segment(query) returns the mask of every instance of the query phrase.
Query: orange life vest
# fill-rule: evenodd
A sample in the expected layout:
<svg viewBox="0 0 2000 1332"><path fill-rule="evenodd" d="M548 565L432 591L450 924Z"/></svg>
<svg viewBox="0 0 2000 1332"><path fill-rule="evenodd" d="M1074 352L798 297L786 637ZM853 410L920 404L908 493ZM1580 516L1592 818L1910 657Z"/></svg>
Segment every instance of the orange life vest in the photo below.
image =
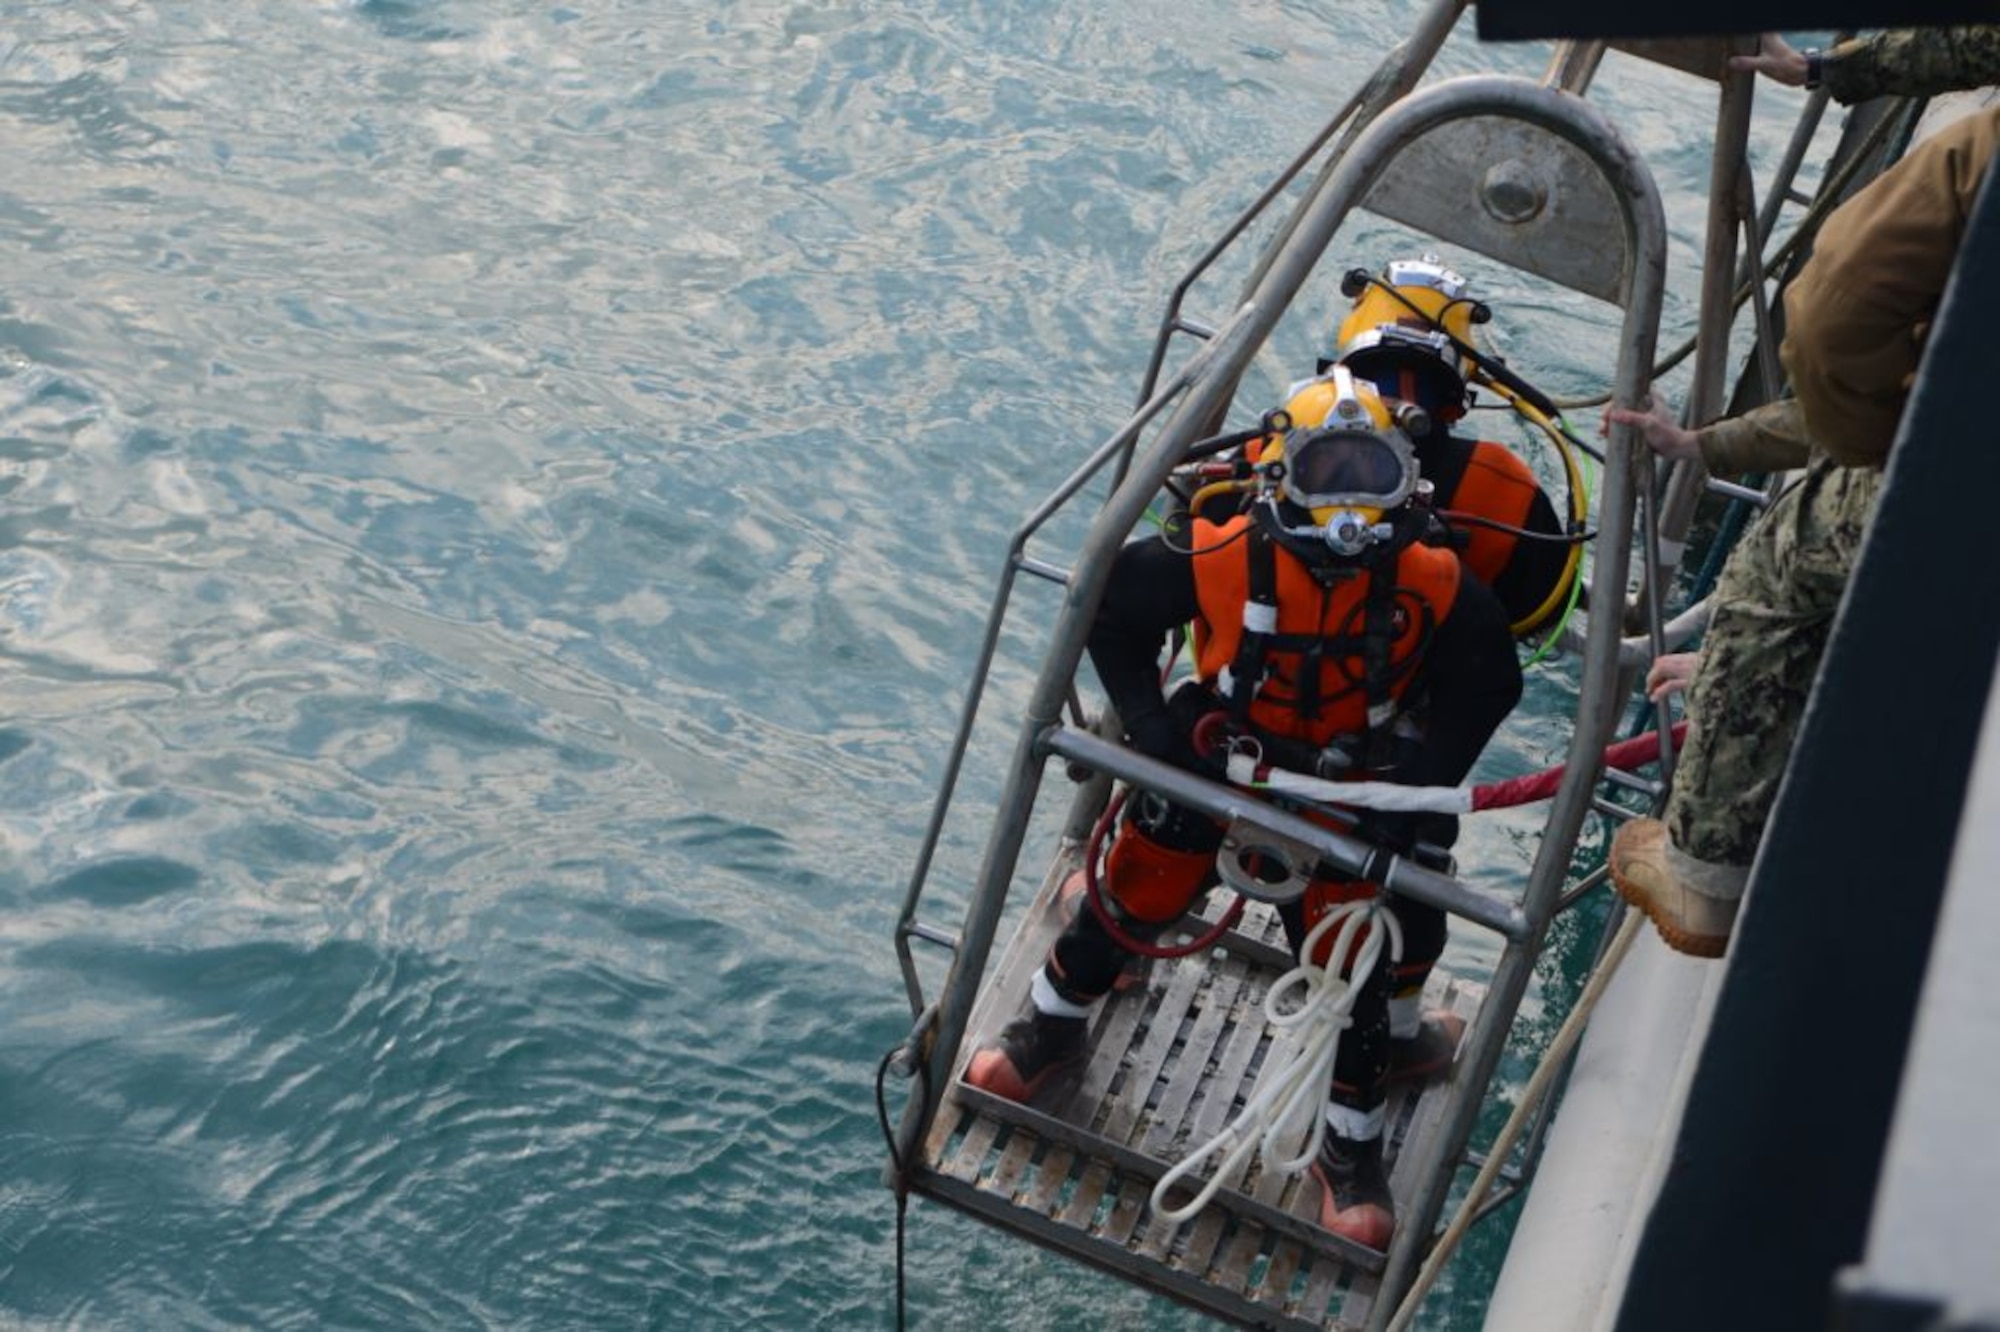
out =
<svg viewBox="0 0 2000 1332"><path fill-rule="evenodd" d="M1452 494L1436 501L1440 509L1461 511L1514 527L1525 527L1540 486L1527 463L1503 445L1488 441L1475 442L1473 452ZM1467 570L1489 586L1493 586L1514 556L1520 538L1482 525L1465 524L1463 529L1469 537L1459 554Z"/></svg>
<svg viewBox="0 0 2000 1332"><path fill-rule="evenodd" d="M1193 569L1200 614L1195 627L1196 671L1226 699L1241 682L1222 684L1225 671L1238 672L1259 544L1265 545L1273 562L1275 619L1263 645L1262 664L1248 706L1247 721L1267 733L1324 746L1338 736L1366 734L1371 725L1370 703L1401 696L1434 627L1448 614L1459 589L1460 563L1449 550L1411 543L1394 555L1393 588L1378 589L1377 614L1386 620L1387 647L1373 681L1369 672L1370 592L1381 573L1356 564L1352 576L1323 585L1302 561L1256 529L1252 516L1243 513L1220 525L1195 519ZM1318 660L1317 679L1308 676L1308 662Z"/></svg>

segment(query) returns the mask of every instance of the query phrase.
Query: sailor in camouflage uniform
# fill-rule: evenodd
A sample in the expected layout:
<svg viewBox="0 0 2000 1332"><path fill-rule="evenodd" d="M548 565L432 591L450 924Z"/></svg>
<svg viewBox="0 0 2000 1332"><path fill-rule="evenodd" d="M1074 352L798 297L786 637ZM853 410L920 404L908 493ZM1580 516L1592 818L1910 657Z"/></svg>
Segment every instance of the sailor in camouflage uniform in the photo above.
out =
<svg viewBox="0 0 2000 1332"><path fill-rule="evenodd" d="M1687 698L1687 712L1700 728L1701 742L1686 746L1677 770L1675 791L1666 811L1670 843L1697 861L1747 867L1753 860L1783 771L1783 746L1773 760L1771 737L1796 735L1830 628L1871 515L1883 473L1872 467L1847 467L1816 455L1799 483L1782 494L1726 567L1716 589L1702 657Z"/></svg>
<svg viewBox="0 0 2000 1332"><path fill-rule="evenodd" d="M1789 331L1781 352L1797 397L1708 429L1700 443L1705 460L1754 457L1779 466L1805 464L1805 477L1747 533L1725 566L1687 705L1690 729L1663 820L1638 819L1618 830L1609 858L1619 893L1649 916L1671 947L1700 957L1722 955L1845 584L1866 530L1929 321L1935 313L1988 168L2000 146L2000 108L1987 108L1947 125L1834 212L1821 232L1814 255L1785 295ZM1616 409L1612 417L1645 427L1638 414ZM1656 430L1644 428L1648 440L1661 449Z"/></svg>

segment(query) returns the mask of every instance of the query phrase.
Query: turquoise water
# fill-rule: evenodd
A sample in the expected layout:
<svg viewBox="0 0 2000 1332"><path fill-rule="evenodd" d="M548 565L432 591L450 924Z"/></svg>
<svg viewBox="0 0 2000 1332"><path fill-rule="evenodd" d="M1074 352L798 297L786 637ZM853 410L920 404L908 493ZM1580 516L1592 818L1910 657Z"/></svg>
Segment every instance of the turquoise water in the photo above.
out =
<svg viewBox="0 0 2000 1332"><path fill-rule="evenodd" d="M894 1217L873 1101L874 1064L909 1022L889 938L1008 532L1129 406L1167 290L1371 65L1407 5L901 4L538 5L505 0L237 5L13 4L0 40L0 1222L0 1324L20 1328L879 1327L894 1321ZM908 1305L915 1326L1197 1326L1194 1316L919 1204L911 1214ZM1514 361L1576 391L1602 378L1607 314L1518 282L1504 287ZM1683 84L1647 71L1625 90L1634 137L1660 158L1684 255L1704 159L1673 124ZM1495 763L1529 767L1557 750L1566 686L1558 664ZM1495 1240L1433 1302L1438 1326L1475 1326ZM1489 883L1525 865L1535 824L1525 817L1476 831ZM1541 51L1480 52L1452 46L1446 68L1540 68ZM1032 645L1015 644L1000 689L1018 688ZM968 865L971 836L946 845L946 875Z"/></svg>

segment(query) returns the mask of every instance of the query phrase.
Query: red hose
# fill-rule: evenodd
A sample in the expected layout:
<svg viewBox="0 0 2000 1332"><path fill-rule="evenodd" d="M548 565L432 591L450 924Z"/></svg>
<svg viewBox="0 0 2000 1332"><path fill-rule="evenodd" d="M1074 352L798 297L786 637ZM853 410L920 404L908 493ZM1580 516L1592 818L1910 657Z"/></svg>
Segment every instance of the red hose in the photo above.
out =
<svg viewBox="0 0 2000 1332"><path fill-rule="evenodd" d="M1473 791L1472 811L1519 806L1554 795L1566 770L1566 763L1535 773L1475 787ZM1604 766L1630 769L1655 760L1659 754L1659 735L1657 731L1649 731L1607 747L1603 755ZM1674 743L1677 750L1688 726L1686 721L1680 721L1672 729Z"/></svg>
<svg viewBox="0 0 2000 1332"><path fill-rule="evenodd" d="M1097 872L1099 847L1127 797L1122 789L1100 816L1086 845L1083 862L1086 902L1115 943L1125 950L1148 958L1171 959L1194 955L1212 948L1237 922L1244 912L1245 900L1239 895L1216 923L1204 934L1187 944L1178 946L1164 945L1132 936L1117 920L1104 900Z"/></svg>

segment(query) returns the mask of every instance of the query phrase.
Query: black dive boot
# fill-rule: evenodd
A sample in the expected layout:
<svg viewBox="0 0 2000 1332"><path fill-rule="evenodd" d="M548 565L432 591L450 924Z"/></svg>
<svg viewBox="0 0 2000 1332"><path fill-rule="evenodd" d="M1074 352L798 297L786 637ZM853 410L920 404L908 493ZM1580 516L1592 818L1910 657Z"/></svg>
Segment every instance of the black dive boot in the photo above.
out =
<svg viewBox="0 0 2000 1332"><path fill-rule="evenodd" d="M1459 1015L1444 1010L1425 1013L1416 1035L1408 1038L1390 1040L1385 1083L1390 1084L1427 1081L1444 1074L1451 1066L1467 1024Z"/></svg>
<svg viewBox="0 0 2000 1332"><path fill-rule="evenodd" d="M1372 1249L1386 1252L1395 1229L1394 1203L1383 1168L1381 1137L1359 1140L1343 1138L1329 1131L1310 1170L1322 1188L1318 1220L1323 1229Z"/></svg>
<svg viewBox="0 0 2000 1332"><path fill-rule="evenodd" d="M1080 1062L1086 1051L1087 1018L1047 1015L1031 1007L1027 1013L1007 1024L996 1042L978 1050L968 1063L963 1079L969 1084L1014 1102L1027 1103L1056 1072Z"/></svg>

